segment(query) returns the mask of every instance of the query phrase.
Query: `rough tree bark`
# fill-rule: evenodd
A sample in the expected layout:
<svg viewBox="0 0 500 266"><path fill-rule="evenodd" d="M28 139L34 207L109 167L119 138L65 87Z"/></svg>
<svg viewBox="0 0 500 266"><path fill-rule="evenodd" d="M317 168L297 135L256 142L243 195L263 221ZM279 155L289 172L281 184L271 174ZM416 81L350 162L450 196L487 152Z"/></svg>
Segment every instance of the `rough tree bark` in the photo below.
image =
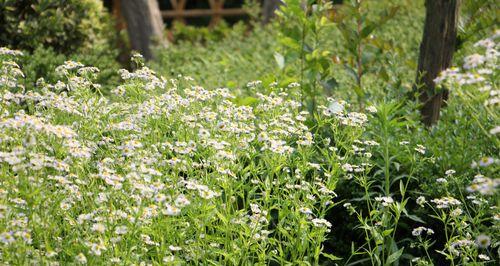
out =
<svg viewBox="0 0 500 266"><path fill-rule="evenodd" d="M457 32L457 23L459 12L460 0L426 0L425 4L426 8L426 15L423 36L420 48L420 53L418 63L418 67L416 83L421 86L419 90L420 94L420 101L423 105L421 109L422 120L425 125L430 126L434 124L438 121L441 107L448 94L446 90L436 92L434 80L440 72L446 69L450 66L453 56Z"/></svg>
<svg viewBox="0 0 500 266"><path fill-rule="evenodd" d="M122 13L127 25L127 29L131 44L131 48L139 52L147 59L150 59L154 56L150 48L154 45L166 45L166 41L163 37L163 32L164 26L157 0L122 0L121 5Z"/></svg>
<svg viewBox="0 0 500 266"><path fill-rule="evenodd" d="M275 12L279 7L282 3L281 0L264 0L262 8L263 22L262 20L263 24L265 24L269 23L275 16Z"/></svg>

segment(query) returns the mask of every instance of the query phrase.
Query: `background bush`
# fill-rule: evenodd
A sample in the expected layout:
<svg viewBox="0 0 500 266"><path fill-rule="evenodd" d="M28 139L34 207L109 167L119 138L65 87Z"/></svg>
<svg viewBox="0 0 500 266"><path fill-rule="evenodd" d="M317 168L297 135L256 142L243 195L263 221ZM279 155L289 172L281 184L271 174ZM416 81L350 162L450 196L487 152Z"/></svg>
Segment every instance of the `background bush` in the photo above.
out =
<svg viewBox="0 0 500 266"><path fill-rule="evenodd" d="M27 56L20 62L23 69L30 74L24 85L29 89L40 76L49 81L56 81L51 73L55 68L66 60L78 60L88 65L98 66L102 71L99 81L105 85L113 83L115 73L118 68L118 64L115 59L117 54L114 44L115 39L110 17L104 9L101 1L95 0L70 0L66 1L44 0L0 0L0 45L24 51Z"/></svg>
<svg viewBox="0 0 500 266"><path fill-rule="evenodd" d="M0 44L4 46L9 46L24 50L33 51L39 46L52 47L57 53L70 54L76 52L83 47L89 47L94 44L105 41L106 30L109 30L108 26L109 18L105 15L101 1L93 0L73 0L65 1L43 0L0 0Z"/></svg>

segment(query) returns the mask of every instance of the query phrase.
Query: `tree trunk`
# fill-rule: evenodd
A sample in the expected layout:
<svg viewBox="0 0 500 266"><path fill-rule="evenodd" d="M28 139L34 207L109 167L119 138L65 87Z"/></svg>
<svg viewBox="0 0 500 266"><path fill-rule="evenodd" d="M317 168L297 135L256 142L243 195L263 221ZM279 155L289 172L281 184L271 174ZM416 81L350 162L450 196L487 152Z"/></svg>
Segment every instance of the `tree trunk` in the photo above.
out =
<svg viewBox="0 0 500 266"><path fill-rule="evenodd" d="M270 22L275 16L275 12L279 7L282 3L281 0L264 0L262 10L263 20L263 24L266 24Z"/></svg>
<svg viewBox="0 0 500 266"><path fill-rule="evenodd" d="M418 68L416 81L420 88L420 101L423 105L421 109L422 121L426 126L430 126L434 124L438 121L441 107L448 94L447 90L436 92L434 80L440 72L448 68L451 64L454 51L457 32L457 22L458 20L460 0L426 0L426 15L423 36L420 48L420 53L418 63Z"/></svg>
<svg viewBox="0 0 500 266"><path fill-rule="evenodd" d="M163 32L164 26L157 0L122 0L121 6L123 15L126 21L128 33L131 44L131 48L139 52L147 59L153 58L151 47L154 45L166 45L166 41L163 37Z"/></svg>

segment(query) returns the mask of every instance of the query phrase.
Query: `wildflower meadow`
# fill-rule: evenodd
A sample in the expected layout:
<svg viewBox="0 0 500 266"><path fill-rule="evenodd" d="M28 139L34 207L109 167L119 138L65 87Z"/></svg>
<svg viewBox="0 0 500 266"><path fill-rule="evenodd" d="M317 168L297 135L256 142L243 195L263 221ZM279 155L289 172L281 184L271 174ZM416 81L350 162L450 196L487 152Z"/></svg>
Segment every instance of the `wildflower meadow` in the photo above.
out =
<svg viewBox="0 0 500 266"><path fill-rule="evenodd" d="M174 23L161 30L175 36L165 46L151 45L151 56L116 45L127 41L122 32L134 38L130 28L116 34L115 21L100 1L30 1L31 7L14 1L0 0L0 56L0 265L498 265L500 257L499 169L500 91L498 87L500 34L495 13L499 6L489 1L458 1L456 43L451 47L453 58L426 84L426 73L416 69L439 55L423 56L429 10L427 1L312 1L284 0L279 2L269 23L261 24L261 2L246 0L247 21L202 28ZM431 121L423 96L440 96L436 121ZM65 20L51 21L61 15Z"/></svg>

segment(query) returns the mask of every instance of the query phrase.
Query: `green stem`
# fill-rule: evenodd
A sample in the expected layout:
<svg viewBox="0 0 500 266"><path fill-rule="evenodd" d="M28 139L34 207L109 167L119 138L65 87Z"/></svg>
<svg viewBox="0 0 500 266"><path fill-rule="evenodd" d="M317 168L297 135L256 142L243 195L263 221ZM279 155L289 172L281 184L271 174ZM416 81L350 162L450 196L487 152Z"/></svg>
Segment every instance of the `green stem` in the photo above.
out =
<svg viewBox="0 0 500 266"><path fill-rule="evenodd" d="M302 93L301 98L302 96L302 102L303 106L305 105L305 101L304 97L305 94L303 89L304 87L304 65L305 61L304 57L305 38L306 32L305 26L305 22L303 22L301 26L302 26L301 35L301 42L300 61L301 66L300 69L300 85L302 89Z"/></svg>
<svg viewBox="0 0 500 266"><path fill-rule="evenodd" d="M364 109L364 100L362 95L363 91L362 86L362 81L361 81L363 73L362 64L362 41L361 37L362 25L362 21L360 17L358 20L357 18L357 34L358 38L357 49L357 85L359 89L358 98L359 103L361 109ZM358 14L361 14L361 2L360 0L357 6L356 6Z"/></svg>
<svg viewBox="0 0 500 266"><path fill-rule="evenodd" d="M390 194L390 175L389 170L390 166L389 151L388 141L387 122L387 117L384 117L383 125L383 135L384 155L384 161L385 165L384 166L385 186L385 196L389 196Z"/></svg>

